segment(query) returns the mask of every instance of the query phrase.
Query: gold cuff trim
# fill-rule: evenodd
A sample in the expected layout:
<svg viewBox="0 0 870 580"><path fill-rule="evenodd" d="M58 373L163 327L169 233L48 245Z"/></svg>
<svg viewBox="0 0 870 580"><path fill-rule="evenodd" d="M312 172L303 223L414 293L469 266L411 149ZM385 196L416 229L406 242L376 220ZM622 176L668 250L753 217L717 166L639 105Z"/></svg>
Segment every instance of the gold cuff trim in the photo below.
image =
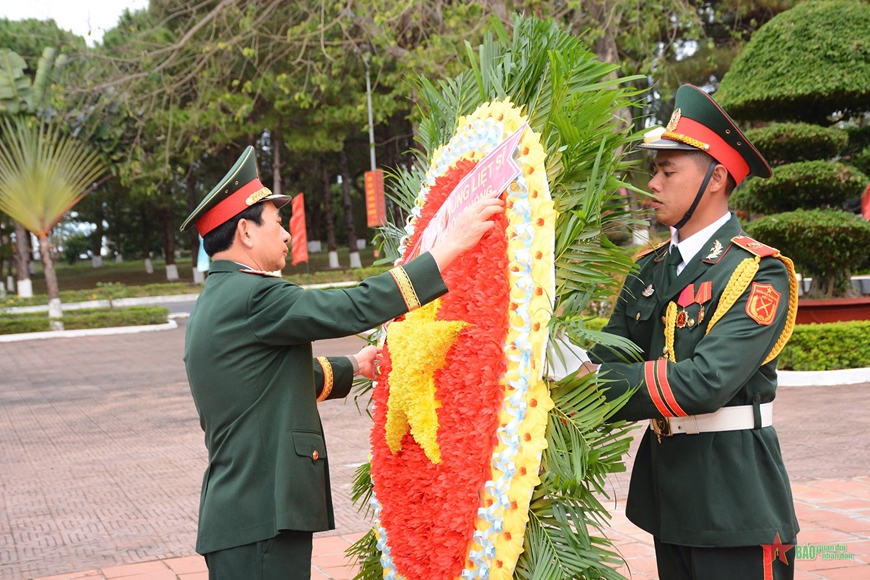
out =
<svg viewBox="0 0 870 580"><path fill-rule="evenodd" d="M272 193L268 188L264 187L259 190L253 193L247 198L245 202L247 206L251 206L265 198L270 196Z"/></svg>
<svg viewBox="0 0 870 580"><path fill-rule="evenodd" d="M404 268L400 266L389 271L395 282L409 311L415 310L421 306L419 299L410 278Z"/></svg>
<svg viewBox="0 0 870 580"><path fill-rule="evenodd" d="M689 136L671 131L667 131L661 135L661 138L679 141L707 152L710 148L710 145L699 140L693 138Z"/></svg>
<svg viewBox="0 0 870 580"><path fill-rule="evenodd" d="M322 402L327 399L332 390L334 381L334 375L332 367L330 363L326 357L317 357L316 359L323 369L324 379L323 387L320 394L315 401Z"/></svg>

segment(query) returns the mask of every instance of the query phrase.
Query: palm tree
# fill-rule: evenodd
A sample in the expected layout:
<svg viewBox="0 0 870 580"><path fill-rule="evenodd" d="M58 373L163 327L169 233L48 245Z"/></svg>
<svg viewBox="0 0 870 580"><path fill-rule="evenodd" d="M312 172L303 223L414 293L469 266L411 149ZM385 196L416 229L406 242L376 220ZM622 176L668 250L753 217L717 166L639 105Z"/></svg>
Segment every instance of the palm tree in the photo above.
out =
<svg viewBox="0 0 870 580"><path fill-rule="evenodd" d="M65 134L56 126L21 117L5 118L0 126L0 209L37 236L49 298L49 317L59 319L62 315L57 279L52 260L48 237L51 230L69 210L92 189L94 184L106 168L100 156L84 142ZM61 320L52 320L52 329L62 329Z"/></svg>

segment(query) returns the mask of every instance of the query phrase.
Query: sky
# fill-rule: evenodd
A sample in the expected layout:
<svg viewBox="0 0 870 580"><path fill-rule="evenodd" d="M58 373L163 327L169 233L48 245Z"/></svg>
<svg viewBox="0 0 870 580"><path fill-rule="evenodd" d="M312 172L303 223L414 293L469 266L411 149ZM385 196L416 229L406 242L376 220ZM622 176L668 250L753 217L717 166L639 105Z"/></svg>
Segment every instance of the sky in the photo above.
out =
<svg viewBox="0 0 870 580"><path fill-rule="evenodd" d="M0 18L4 17L10 20L18 20L28 18L34 18L42 20L54 19L60 28L66 29L84 37L89 45L93 46L95 42L100 42L105 30L113 28L125 7L134 10L147 7L149 0L0 0Z"/></svg>

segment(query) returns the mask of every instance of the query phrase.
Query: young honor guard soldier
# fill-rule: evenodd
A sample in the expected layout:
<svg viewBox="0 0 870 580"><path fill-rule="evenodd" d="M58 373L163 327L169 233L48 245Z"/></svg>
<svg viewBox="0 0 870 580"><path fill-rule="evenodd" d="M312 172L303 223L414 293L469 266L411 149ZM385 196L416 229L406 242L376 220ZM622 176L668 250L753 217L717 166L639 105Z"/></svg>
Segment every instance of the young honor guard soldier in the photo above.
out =
<svg viewBox="0 0 870 580"><path fill-rule="evenodd" d="M202 236L205 250L213 259L206 282L188 321L184 356L190 387L204 433L209 458L202 485L196 552L205 555L210 580L309 579L313 532L334 529L328 467L328 455L316 402L348 395L354 374L374 378L378 349L368 346L354 356L312 358L312 341L354 335L416 308L447 292L440 273L458 256L473 247L494 224L489 218L504 210L500 200L480 201L462 214L446 239L408 264L362 282L358 287L346 290L305 290L271 274L284 268L289 237L278 211L291 197L273 194L259 181L253 147L248 147L235 165L182 225L182 232L193 224Z"/></svg>
<svg viewBox="0 0 870 580"><path fill-rule="evenodd" d="M629 520L653 535L660 580L780 580L793 578L797 524L790 486L772 419L777 356L792 332L797 305L797 283L791 261L777 251L746 236L727 206L729 193L748 175L770 178L772 172L763 158L714 100L692 85L683 85L676 94L675 111L666 130L648 134L642 147L656 151L655 174L649 184L658 221L676 229L673 238L638 259L639 272L627 278L605 331L628 338L642 349L645 362L629 363L604 347L593 348L582 372L597 372L609 401L639 386L614 419L650 420L635 458L626 510Z"/></svg>

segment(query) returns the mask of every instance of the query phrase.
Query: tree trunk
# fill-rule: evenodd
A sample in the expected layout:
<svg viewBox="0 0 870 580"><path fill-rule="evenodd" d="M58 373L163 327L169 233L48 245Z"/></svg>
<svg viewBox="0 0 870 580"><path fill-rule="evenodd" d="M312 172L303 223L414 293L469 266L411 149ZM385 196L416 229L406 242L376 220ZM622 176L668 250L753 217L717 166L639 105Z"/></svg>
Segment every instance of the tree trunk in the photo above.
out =
<svg viewBox="0 0 870 580"><path fill-rule="evenodd" d="M192 166L186 178L187 192L187 205L189 214L192 214L197 205L196 186L196 181ZM192 267L195 272L198 264L199 245L200 245L198 230L194 227L189 230L192 263Z"/></svg>
<svg viewBox="0 0 870 580"><path fill-rule="evenodd" d="M175 263L175 239L172 219L171 190L167 189L167 206L161 210L163 236L166 274L168 281L176 281L179 279L177 267Z"/></svg>
<svg viewBox="0 0 870 580"><path fill-rule="evenodd" d="M40 250L49 301L49 314L51 330L63 330L63 324L59 319L63 316L56 274L51 256L49 240L47 234L38 237Z"/></svg>
<svg viewBox="0 0 870 580"><path fill-rule="evenodd" d="M332 207L330 175L325 165L322 168L322 178L324 210L325 223L327 232L327 244L329 255L329 268L337 269L339 266L336 247L334 223Z"/></svg>
<svg viewBox="0 0 870 580"><path fill-rule="evenodd" d="M281 142L280 134L277 130L271 132L273 155L273 181L272 194L283 194L281 171L282 169L282 163L280 158Z"/></svg>
<svg viewBox="0 0 870 580"><path fill-rule="evenodd" d="M29 267L30 263L29 232L20 224L14 221L16 238L15 251L15 258L18 282L17 283L17 292L20 297L32 297L32 283L30 278Z"/></svg>
<svg viewBox="0 0 870 580"><path fill-rule="evenodd" d="M362 268L357 243L353 214L351 195L351 180L346 153L343 147L340 153L340 160L342 176L343 204L346 221L348 246L349 246L350 268Z"/></svg>
<svg viewBox="0 0 870 580"><path fill-rule="evenodd" d="M96 228L91 235L92 267L97 268L102 267L102 240L104 231L103 220L103 209L102 204L98 199L95 222Z"/></svg>
<svg viewBox="0 0 870 580"><path fill-rule="evenodd" d="M151 225L151 206L143 203L141 212L142 216L143 251L145 264L146 274L153 274L153 266L151 260L151 254L152 250L151 243L151 234L152 230Z"/></svg>

